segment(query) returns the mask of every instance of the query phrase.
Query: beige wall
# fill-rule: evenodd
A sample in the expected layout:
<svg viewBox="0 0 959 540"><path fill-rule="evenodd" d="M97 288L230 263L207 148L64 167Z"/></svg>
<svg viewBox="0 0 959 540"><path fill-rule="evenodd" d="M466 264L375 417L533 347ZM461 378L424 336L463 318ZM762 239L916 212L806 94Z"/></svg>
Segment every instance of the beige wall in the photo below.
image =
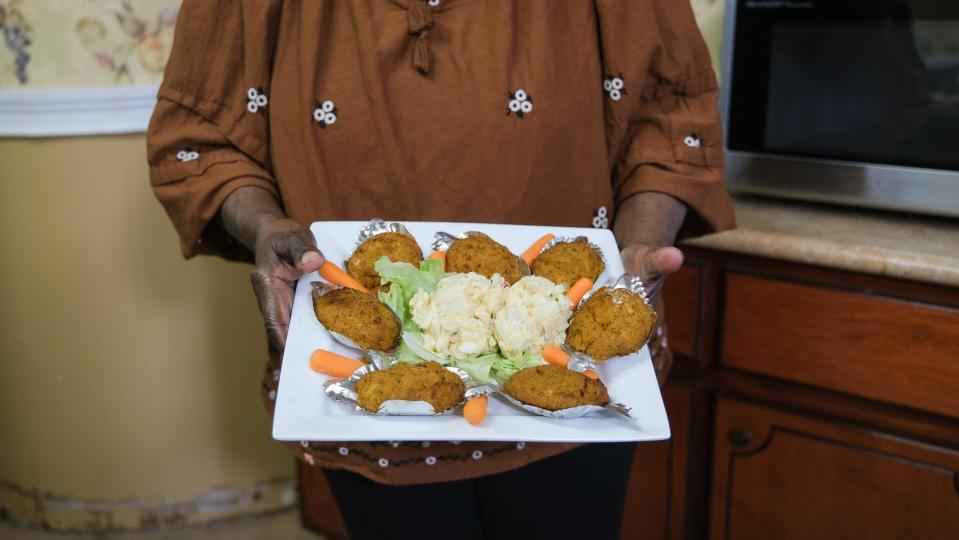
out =
<svg viewBox="0 0 959 540"><path fill-rule="evenodd" d="M59 507L76 512L91 507L125 506L129 515L97 518L117 526L137 526L144 519L128 508L180 501L210 501L234 489L238 501L222 503L213 513L203 504L186 507L192 521L289 502L293 458L270 439L270 423L257 394L265 356L265 342L245 266L208 258L182 261L173 229L149 190L143 136L112 137L41 140L0 140L0 395L0 508L6 505L14 518L49 521L53 526L82 527L91 518L54 515ZM40 492L64 504L38 509L29 499ZM255 489L271 492L257 502L243 502L257 483L273 479Z"/></svg>

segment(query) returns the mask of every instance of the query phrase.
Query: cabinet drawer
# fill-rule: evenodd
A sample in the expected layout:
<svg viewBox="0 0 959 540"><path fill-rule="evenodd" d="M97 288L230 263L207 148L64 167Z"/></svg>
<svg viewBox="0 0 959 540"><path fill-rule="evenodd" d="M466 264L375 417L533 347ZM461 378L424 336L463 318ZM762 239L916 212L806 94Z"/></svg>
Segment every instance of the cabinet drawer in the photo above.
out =
<svg viewBox="0 0 959 540"><path fill-rule="evenodd" d="M933 540L959 538L959 495L955 479L959 476L959 452L860 428L840 425L723 398L717 403L710 530L711 539L882 539L917 538Z"/></svg>
<svg viewBox="0 0 959 540"><path fill-rule="evenodd" d="M721 362L725 365L887 402L909 406L959 417L959 314L956 310L879 297L782 282L730 272L726 280Z"/></svg>

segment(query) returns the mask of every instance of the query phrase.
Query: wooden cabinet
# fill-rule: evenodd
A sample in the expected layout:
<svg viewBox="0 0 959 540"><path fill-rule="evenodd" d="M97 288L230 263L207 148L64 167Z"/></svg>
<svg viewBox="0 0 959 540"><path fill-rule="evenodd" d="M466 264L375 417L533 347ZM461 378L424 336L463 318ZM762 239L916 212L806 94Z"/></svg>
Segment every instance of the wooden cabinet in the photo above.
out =
<svg viewBox="0 0 959 540"><path fill-rule="evenodd" d="M959 290L701 249L687 249L687 266L667 281L664 294L672 347L677 358L664 394L679 386L688 389L681 404L666 398L673 428L672 453L634 462L633 480L647 479L646 488L659 493L660 501L683 501L682 505L649 504L640 512L647 525L643 535L624 530L624 538L802 539L893 538L959 538ZM682 414L681 424L672 416Z"/></svg>
<svg viewBox="0 0 959 540"><path fill-rule="evenodd" d="M857 538L882 539L959 539L959 452L875 431L720 398L716 409L710 539L792 539Z"/></svg>

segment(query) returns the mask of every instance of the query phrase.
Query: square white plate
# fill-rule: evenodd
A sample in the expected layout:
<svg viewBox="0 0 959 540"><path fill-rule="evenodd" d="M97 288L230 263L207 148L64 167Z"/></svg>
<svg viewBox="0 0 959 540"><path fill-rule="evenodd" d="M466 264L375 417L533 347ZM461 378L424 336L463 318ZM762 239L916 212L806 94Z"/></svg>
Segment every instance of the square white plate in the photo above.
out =
<svg viewBox="0 0 959 540"><path fill-rule="evenodd" d="M554 419L535 416L512 406L500 398L490 399L487 419L479 426L470 425L460 414L418 417L379 416L356 412L353 405L331 401L324 393L324 383L330 377L311 371L308 358L316 348L324 348L357 358L361 354L334 341L316 319L313 311L309 283L322 279L314 273L302 277L297 284L288 338L280 378L273 425L273 438L285 441L510 441L548 442L606 442L663 440L671 437L668 420L647 348L636 354L606 362L597 369L614 402L620 402L631 408L636 422L605 412L574 419ZM484 232L519 255L542 235L549 233L559 236L585 236L601 247L606 259L606 269L597 281L600 285L623 274L623 267L615 240L610 230L581 228L464 223L404 222L428 256L435 232L443 231L455 234L473 230ZM319 248L330 261L340 265L352 254L360 228L367 222L316 222L310 227Z"/></svg>

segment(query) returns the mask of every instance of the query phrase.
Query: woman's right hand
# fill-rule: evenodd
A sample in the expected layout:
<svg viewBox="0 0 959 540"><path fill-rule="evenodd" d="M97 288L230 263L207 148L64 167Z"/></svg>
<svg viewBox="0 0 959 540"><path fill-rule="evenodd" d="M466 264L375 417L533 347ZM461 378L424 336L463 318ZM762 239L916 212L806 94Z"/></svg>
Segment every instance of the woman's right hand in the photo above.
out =
<svg viewBox="0 0 959 540"><path fill-rule="evenodd" d="M285 348L296 282L302 275L319 269L326 260L316 246L312 234L301 224L287 217L276 198L267 190L254 186L246 186L233 191L225 200L218 215L219 223L227 233L244 244L255 254L255 265L251 275L251 281L265 325L271 356L279 356Z"/></svg>
<svg viewBox="0 0 959 540"><path fill-rule="evenodd" d="M307 229L295 221L285 218L264 224L258 233L255 248L255 265L251 273L251 281L264 322L271 354L282 354L286 341L297 280L304 274L318 270L325 262L323 255L316 247L313 236Z"/></svg>

